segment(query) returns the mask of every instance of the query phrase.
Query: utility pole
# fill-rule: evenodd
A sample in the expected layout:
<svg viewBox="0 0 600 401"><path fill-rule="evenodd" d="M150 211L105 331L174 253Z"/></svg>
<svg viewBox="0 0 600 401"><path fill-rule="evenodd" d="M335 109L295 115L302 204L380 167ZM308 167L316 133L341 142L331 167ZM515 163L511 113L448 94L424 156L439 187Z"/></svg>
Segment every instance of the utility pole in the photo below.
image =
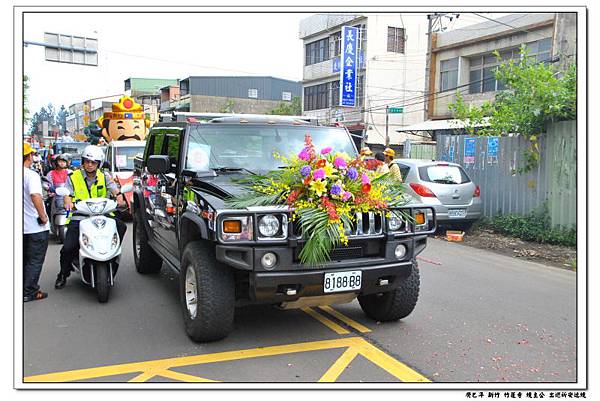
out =
<svg viewBox="0 0 600 401"><path fill-rule="evenodd" d="M424 90L425 94L424 103L424 120L428 120L429 116L429 101L434 91L430 90L431 85L433 85L435 81L435 76L430 78L432 66L433 34L447 30L443 25L443 19L446 18L450 21L459 17L460 13L434 13L427 15L428 23L428 30L427 34L428 38L428 43L426 57L425 87ZM434 82L431 82L432 78Z"/></svg>
<svg viewBox="0 0 600 401"><path fill-rule="evenodd" d="M389 134L389 106L386 105L386 124L385 137L385 141L386 147L389 147L389 141L390 143Z"/></svg>

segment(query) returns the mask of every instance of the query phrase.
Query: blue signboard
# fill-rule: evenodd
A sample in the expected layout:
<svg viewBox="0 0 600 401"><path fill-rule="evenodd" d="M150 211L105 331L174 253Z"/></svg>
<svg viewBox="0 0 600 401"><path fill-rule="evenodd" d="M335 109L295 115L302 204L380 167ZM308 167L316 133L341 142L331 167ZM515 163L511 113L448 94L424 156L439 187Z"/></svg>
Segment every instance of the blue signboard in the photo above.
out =
<svg viewBox="0 0 600 401"><path fill-rule="evenodd" d="M476 138L465 138L464 157L464 163L468 164L469 163L475 163Z"/></svg>
<svg viewBox="0 0 600 401"><path fill-rule="evenodd" d="M498 156L498 152L499 138L497 137L488 137L488 141L487 146L488 157L496 157Z"/></svg>
<svg viewBox="0 0 600 401"><path fill-rule="evenodd" d="M354 27L344 26L342 28L341 68L340 75L340 106L352 107L356 107L356 78L357 60L358 56L357 52L358 34L358 28Z"/></svg>
<svg viewBox="0 0 600 401"><path fill-rule="evenodd" d="M332 72L335 73L340 73L341 63L340 57L335 57L332 61ZM364 68L364 52L360 51L358 54L357 68L360 69Z"/></svg>

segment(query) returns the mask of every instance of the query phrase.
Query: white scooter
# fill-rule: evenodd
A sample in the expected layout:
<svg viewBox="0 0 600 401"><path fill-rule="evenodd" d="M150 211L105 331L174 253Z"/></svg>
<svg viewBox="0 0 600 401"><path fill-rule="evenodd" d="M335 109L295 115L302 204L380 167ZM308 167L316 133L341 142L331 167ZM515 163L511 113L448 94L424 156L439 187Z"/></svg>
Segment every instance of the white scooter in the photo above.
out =
<svg viewBox="0 0 600 401"><path fill-rule="evenodd" d="M96 289L98 301L104 303L108 301L110 290L114 284L114 280L119 264L121 252L121 244L115 220L106 216L117 209L117 201L105 198L91 198L77 202L74 206L78 214L83 214L89 217L79 222L79 241L80 245L79 258L79 263L72 265L81 276L82 282ZM58 195L64 196L69 195L68 189L60 187L55 190ZM130 183L121 187L121 193L131 192L134 188Z"/></svg>
<svg viewBox="0 0 600 401"><path fill-rule="evenodd" d="M68 214L63 205L63 196L58 195L52 185L44 178L42 182L42 186L46 193L45 201L49 199L50 205L50 210L49 214L50 224L50 232L58 238L59 243L63 244L66 235Z"/></svg>

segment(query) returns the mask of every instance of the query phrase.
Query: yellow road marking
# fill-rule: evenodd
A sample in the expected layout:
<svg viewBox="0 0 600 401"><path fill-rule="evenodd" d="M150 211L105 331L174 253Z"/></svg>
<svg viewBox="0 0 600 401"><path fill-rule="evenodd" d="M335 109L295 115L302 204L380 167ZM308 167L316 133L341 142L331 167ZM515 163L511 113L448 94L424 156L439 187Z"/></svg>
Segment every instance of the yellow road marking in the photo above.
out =
<svg viewBox="0 0 600 401"><path fill-rule="evenodd" d="M358 350L353 347L347 349L319 380L319 382L335 382L345 369L359 353Z"/></svg>
<svg viewBox="0 0 600 401"><path fill-rule="evenodd" d="M334 309L329 306L320 306L319 308L330 314L346 324L362 333L367 333L372 331L363 325L344 315L338 311Z"/></svg>
<svg viewBox="0 0 600 401"><path fill-rule="evenodd" d="M128 382L133 383L140 383L145 382L150 379L156 376L157 372L153 370L149 370L129 380Z"/></svg>
<svg viewBox="0 0 600 401"><path fill-rule="evenodd" d="M65 382L141 372L132 381L146 380L157 375L184 381L205 381L209 380L168 370L175 367L230 361L289 354L302 352L348 348L344 353L327 371L321 378L322 381L336 380L343 371L352 361L356 355L360 354L398 379L405 382L430 382L427 378L414 371L404 364L392 358L360 337L328 340L267 347L218 353L123 364L62 372L52 373L25 377L23 381L27 383L40 382Z"/></svg>
<svg viewBox="0 0 600 401"><path fill-rule="evenodd" d="M216 381L199 377L178 372L173 371L166 369L157 374L157 375L176 380L184 382L216 382Z"/></svg>
<svg viewBox="0 0 600 401"><path fill-rule="evenodd" d="M350 332L346 329L342 327L326 317L320 314L311 308L309 307L303 307L302 310L331 329L338 334L349 334Z"/></svg>

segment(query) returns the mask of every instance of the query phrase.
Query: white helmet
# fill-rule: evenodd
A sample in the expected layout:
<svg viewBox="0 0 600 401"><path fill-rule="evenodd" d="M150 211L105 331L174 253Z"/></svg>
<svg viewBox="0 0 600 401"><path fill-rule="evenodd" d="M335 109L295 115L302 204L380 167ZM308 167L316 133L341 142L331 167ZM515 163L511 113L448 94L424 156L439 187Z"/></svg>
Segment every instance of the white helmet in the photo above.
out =
<svg viewBox="0 0 600 401"><path fill-rule="evenodd" d="M83 158L81 160L86 159L98 162L100 166L101 165L104 159L104 153L100 147L93 145L89 145L85 147L81 157Z"/></svg>

